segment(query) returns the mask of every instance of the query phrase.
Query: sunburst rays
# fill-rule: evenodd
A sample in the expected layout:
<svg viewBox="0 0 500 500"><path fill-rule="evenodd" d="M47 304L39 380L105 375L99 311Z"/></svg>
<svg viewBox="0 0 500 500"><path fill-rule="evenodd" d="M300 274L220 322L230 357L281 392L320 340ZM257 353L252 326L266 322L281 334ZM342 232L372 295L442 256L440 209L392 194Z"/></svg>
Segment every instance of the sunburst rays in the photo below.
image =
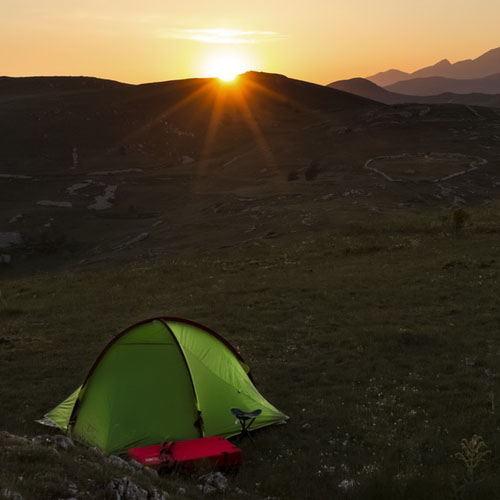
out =
<svg viewBox="0 0 500 500"><path fill-rule="evenodd" d="M119 141L118 146L121 146L127 143L135 137L139 137L147 131L173 114L179 111L197 98L201 98L205 92L207 94L210 88L211 81L209 80L192 92L187 95L182 99L171 106L160 111L156 116L133 131Z"/></svg>
<svg viewBox="0 0 500 500"><path fill-rule="evenodd" d="M254 139L254 146L261 156L266 167L276 172L278 166L275 154L264 132L260 121L255 112L260 99L265 99L279 103L291 103L298 107L301 106L267 86L245 75L241 75L231 84L221 82L217 79L208 79L200 84L193 84L193 90L173 104L163 109L147 122L143 124L121 140L119 145L127 143L135 137L139 137L159 123L189 106L188 111L193 120L203 120L207 107L209 114L199 159L196 166L193 189L198 190L202 187L207 177L208 170L221 127L225 111L238 113L244 123ZM227 140L229 144L235 138L228 129Z"/></svg>

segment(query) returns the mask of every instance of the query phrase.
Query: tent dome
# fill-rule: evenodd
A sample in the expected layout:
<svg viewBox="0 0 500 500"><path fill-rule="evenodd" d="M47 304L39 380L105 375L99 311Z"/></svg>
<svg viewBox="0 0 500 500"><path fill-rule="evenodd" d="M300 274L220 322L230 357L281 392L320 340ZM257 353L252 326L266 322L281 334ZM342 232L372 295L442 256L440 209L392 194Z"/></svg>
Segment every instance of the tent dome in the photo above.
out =
<svg viewBox="0 0 500 500"><path fill-rule="evenodd" d="M263 410L252 426L252 430L283 421L289 418L273 406L260 394L253 383L248 367L235 349L216 332L197 323L179 318L162 317L147 320L132 326L113 338L98 357L81 386L63 402L45 415L43 422L60 428L76 440L99 448L105 453L121 453L132 447L146 446L166 441L177 441L213 436L229 437L238 434L242 429L230 411L234 406L244 411Z"/></svg>

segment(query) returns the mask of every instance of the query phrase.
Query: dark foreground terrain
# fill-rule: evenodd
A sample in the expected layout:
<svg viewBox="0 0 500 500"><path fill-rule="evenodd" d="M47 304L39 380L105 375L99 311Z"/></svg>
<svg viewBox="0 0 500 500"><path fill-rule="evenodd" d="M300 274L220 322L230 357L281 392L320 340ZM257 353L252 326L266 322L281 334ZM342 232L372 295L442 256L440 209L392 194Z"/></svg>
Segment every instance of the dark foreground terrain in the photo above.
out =
<svg viewBox="0 0 500 500"><path fill-rule="evenodd" d="M0 291L0 429L31 438L46 431L33 421L64 398L81 382L93 361L112 336L141 319L163 315L187 317L215 329L236 346L251 367L261 394L290 416L289 424L255 432L255 443L241 440L245 463L238 474L227 476L228 486L213 497L261 499L310 498L415 499L496 498L500 484L500 451L498 407L500 231L499 172L500 115L496 110L456 105L382 105L346 94L273 75L250 75L240 91L210 81L178 82L136 87L96 81L92 89L41 89L38 81L1 94L0 118L12 137L4 140L0 184L0 233L3 237ZM1 439L0 485L31 499L103 498L111 480L127 475L144 488L168 492L171 498L203 498L198 474L160 479L120 469L85 448L53 451L53 446L15 442L4 434ZM188 84L205 96L197 105L190 91L168 101L169 87L183 89ZM462 447L481 442L485 445L467 455ZM74 163L71 149L76 146L79 158Z"/></svg>

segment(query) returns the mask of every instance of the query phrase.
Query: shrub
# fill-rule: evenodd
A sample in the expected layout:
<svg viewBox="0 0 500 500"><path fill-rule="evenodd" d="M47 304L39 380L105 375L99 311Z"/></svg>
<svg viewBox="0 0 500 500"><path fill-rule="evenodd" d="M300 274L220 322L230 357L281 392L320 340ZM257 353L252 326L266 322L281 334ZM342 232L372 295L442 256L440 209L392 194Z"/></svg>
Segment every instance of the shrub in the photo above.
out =
<svg viewBox="0 0 500 500"><path fill-rule="evenodd" d="M456 236L461 233L467 222L470 218L470 216L464 209L460 208L453 212L452 219L453 229Z"/></svg>
<svg viewBox="0 0 500 500"><path fill-rule="evenodd" d="M23 238L26 248L35 253L40 254L53 254L59 252L65 244L67 240L67 233L61 229L52 227L48 228L42 227L35 231L23 234Z"/></svg>
<svg viewBox="0 0 500 500"><path fill-rule="evenodd" d="M305 172L305 179L308 181L314 180L317 177L319 173L319 161L317 160L312 160Z"/></svg>

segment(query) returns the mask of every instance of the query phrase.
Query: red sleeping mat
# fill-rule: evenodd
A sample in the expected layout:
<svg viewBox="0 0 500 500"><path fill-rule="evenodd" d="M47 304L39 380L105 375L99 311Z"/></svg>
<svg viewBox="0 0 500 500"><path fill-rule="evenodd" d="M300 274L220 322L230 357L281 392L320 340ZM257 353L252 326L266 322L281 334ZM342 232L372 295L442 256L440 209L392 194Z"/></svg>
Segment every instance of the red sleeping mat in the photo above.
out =
<svg viewBox="0 0 500 500"><path fill-rule="evenodd" d="M227 440L220 437L209 437L192 440L179 442L170 442L159 445L155 445L137 448L132 448L128 450L129 456L144 465L162 469L181 468L190 469L201 463L207 463L216 468L223 469L236 468L240 466L242 458L240 449Z"/></svg>

